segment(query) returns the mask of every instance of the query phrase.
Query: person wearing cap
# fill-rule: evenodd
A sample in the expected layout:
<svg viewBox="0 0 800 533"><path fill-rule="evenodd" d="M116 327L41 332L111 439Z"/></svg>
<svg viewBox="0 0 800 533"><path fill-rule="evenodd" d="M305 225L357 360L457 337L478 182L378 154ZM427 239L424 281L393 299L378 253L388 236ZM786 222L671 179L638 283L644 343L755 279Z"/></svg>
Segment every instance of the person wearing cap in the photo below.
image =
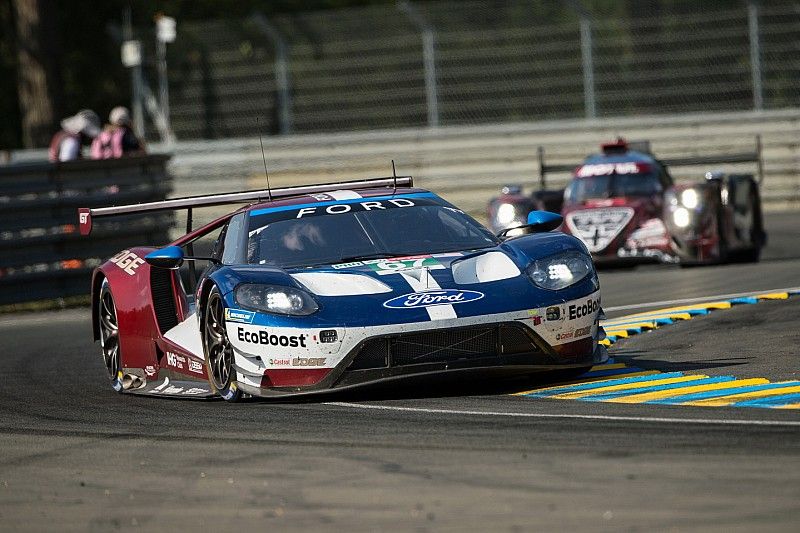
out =
<svg viewBox="0 0 800 533"><path fill-rule="evenodd" d="M143 146L132 130L130 115L128 109L122 106L117 106L110 111L109 118L109 123L99 135L92 141L91 154L93 159L107 159L145 153Z"/></svg>
<svg viewBox="0 0 800 533"><path fill-rule="evenodd" d="M62 129L53 136L49 149L49 161L70 161L83 158L81 148L83 144L87 144L100 133L100 120L97 114L89 109L83 109L74 115L61 121Z"/></svg>

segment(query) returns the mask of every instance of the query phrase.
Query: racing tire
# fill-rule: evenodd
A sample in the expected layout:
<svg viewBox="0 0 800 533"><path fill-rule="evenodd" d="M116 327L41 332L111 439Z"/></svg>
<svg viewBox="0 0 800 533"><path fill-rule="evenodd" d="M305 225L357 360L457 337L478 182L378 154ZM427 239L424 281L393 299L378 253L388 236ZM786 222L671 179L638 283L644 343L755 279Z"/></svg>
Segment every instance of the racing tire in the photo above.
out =
<svg viewBox="0 0 800 533"><path fill-rule="evenodd" d="M218 288L214 286L211 290L206 301L202 322L202 334L205 362L209 383L213 391L217 392L224 400L231 402L239 401L242 397L242 391L238 388L236 371L234 367L234 358L233 349L229 341L225 327L224 308L224 303Z"/></svg>
<svg viewBox="0 0 800 533"><path fill-rule="evenodd" d="M736 254L735 259L737 262L748 263L758 262L764 242L763 219L761 211L760 203L755 184L751 182L748 197L748 207L750 214L751 225L747 230L751 245L747 248L740 251Z"/></svg>
<svg viewBox="0 0 800 533"><path fill-rule="evenodd" d="M119 335L119 324L113 296L108 279L103 279L98 296L97 307L98 311L97 316L101 350L104 365L108 374L112 388L119 393L123 391L122 355L120 350Z"/></svg>

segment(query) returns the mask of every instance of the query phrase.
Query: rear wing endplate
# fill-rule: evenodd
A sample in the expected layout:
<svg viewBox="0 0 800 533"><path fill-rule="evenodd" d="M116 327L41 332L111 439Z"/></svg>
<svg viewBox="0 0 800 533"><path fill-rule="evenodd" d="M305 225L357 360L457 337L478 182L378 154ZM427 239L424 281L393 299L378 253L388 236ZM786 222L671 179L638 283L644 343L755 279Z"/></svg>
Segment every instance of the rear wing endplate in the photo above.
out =
<svg viewBox="0 0 800 533"><path fill-rule="evenodd" d="M248 203L308 194L329 192L342 189L393 188L401 187L406 188L413 186L413 178L409 176L378 178L313 185L308 185L250 191L203 195L152 202L117 206L94 208L79 208L78 213L80 234L85 236L91 234L93 218L118 215L135 214L167 210L188 209L187 232L191 230L191 209L196 208L242 203Z"/></svg>

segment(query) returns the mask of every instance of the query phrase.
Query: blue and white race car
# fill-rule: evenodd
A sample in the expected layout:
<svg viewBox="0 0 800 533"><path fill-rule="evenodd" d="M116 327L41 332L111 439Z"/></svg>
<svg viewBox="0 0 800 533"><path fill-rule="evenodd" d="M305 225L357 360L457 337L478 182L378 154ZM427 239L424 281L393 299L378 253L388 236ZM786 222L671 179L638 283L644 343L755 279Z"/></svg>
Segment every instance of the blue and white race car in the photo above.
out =
<svg viewBox="0 0 800 533"><path fill-rule="evenodd" d="M81 232L88 235L97 217L240 202L253 202L162 247L131 248L118 254L96 269L92 284L95 339L100 341L104 363L113 387L119 391L165 396L222 397L233 402L246 394L259 397L299 395L351 388L386 381L458 373L505 377L556 371L577 374L607 359L598 320L601 311L598 279L587 249L577 238L550 230L561 224L561 215L533 211L521 237L498 237L456 207L429 191L413 188L411 177L390 178L189 198L127 206L80 210ZM210 256L193 257L193 243L216 232L218 236ZM208 262L196 282L178 270L185 261Z"/></svg>

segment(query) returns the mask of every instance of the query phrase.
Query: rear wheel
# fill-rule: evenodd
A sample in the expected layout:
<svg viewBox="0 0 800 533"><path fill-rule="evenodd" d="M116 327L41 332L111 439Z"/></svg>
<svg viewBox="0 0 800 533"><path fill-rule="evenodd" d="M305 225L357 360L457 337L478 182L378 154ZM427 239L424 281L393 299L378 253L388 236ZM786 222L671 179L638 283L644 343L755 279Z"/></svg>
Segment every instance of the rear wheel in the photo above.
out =
<svg viewBox="0 0 800 533"><path fill-rule="evenodd" d="M206 366L210 384L220 395L224 400L234 402L241 398L242 394L238 387L236 379L236 371L233 365L233 350L228 339L225 323L223 301L218 289L214 286L208 297L203 318L203 340Z"/></svg>
<svg viewBox="0 0 800 533"><path fill-rule="evenodd" d="M741 262L759 262L761 250L764 241L762 216L760 207L760 203L754 183L749 183L747 214L745 226L741 230L741 235L749 240L750 246L746 248L738 253L736 259Z"/></svg>
<svg viewBox="0 0 800 533"><path fill-rule="evenodd" d="M108 280L104 279L102 283L98 297L98 326L103 362L114 390L119 392L123 390L122 377L122 362L119 341L119 330L117 314L113 297Z"/></svg>

